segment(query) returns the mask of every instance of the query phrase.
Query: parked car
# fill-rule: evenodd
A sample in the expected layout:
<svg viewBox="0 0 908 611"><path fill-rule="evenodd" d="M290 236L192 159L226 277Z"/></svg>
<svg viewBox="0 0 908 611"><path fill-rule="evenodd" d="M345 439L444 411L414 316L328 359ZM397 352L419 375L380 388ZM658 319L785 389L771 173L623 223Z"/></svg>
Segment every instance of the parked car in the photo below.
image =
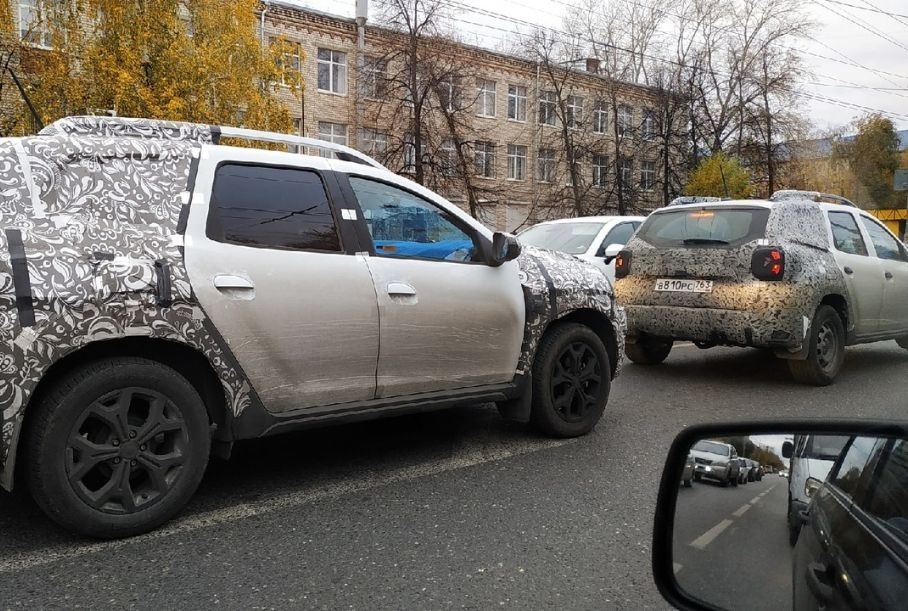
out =
<svg viewBox="0 0 908 611"><path fill-rule="evenodd" d="M685 487L692 487L692 483L694 478L695 465L696 465L694 458L692 454L688 454L682 474L682 485Z"/></svg>
<svg viewBox="0 0 908 611"><path fill-rule="evenodd" d="M815 492L825 480L847 441L848 437L840 436L806 435L795 435L792 442L783 442L783 457L790 459L789 479L787 516L789 531L789 541L792 546L796 543L802 522L799 516L802 511L806 510Z"/></svg>
<svg viewBox="0 0 908 611"><path fill-rule="evenodd" d="M795 611L812 611L820 609L904 609L908 595L908 440L853 436L848 442L828 477L816 490L793 554L793 607Z"/></svg>
<svg viewBox="0 0 908 611"><path fill-rule="evenodd" d="M695 464L694 479L699 482L703 478L717 481L724 487L730 485L737 486L740 481L740 463L738 459L737 452L733 445L718 441L710 440L701 440L692 446L690 454L694 457Z"/></svg>
<svg viewBox="0 0 908 611"><path fill-rule="evenodd" d="M529 422L545 434L569 438L589 432L601 417L619 364L626 320L603 271L573 256L521 246L513 236L492 232L435 193L394 174L358 151L321 141L239 129L136 119L80 117L59 120L34 137L0 140L2 251L0 274L5 280L0 321L0 485L10 491L17 461L40 508L71 531L104 538L133 535L158 526L184 507L201 481L211 450L225 456L234 441L332 422L347 422L481 401L496 401L503 416ZM335 159L218 144L221 136L278 142L332 154Z"/></svg>
<svg viewBox="0 0 908 611"><path fill-rule="evenodd" d="M616 253L616 292L628 312L627 357L639 364L659 364L669 355L674 341L691 340L701 349L721 345L767 348L786 361L795 380L814 385L830 385L841 368L847 345L893 339L908 350L908 251L882 223L852 204L817 202L813 194L790 194L777 200L754 200L700 203L664 208L651 213L624 250Z"/></svg>
<svg viewBox="0 0 908 611"><path fill-rule="evenodd" d="M611 281L615 279L613 257L607 257L605 251L608 246L616 244L624 246L646 217L639 216L591 216L548 221L533 225L517 235L521 243L541 248L563 252L574 255L598 266L605 271Z"/></svg>

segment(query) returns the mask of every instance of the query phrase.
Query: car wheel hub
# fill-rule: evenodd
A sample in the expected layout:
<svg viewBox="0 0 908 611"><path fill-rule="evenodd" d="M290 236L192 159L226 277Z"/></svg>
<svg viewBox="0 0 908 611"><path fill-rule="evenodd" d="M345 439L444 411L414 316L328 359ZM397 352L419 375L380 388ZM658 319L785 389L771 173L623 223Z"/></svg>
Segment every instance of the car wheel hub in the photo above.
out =
<svg viewBox="0 0 908 611"><path fill-rule="evenodd" d="M591 347L582 342L573 342L563 349L555 361L551 382L551 398L559 417L568 422L577 422L583 420L588 413L598 405L602 378L601 361Z"/></svg>
<svg viewBox="0 0 908 611"><path fill-rule="evenodd" d="M831 323L825 322L818 331L816 352L818 362L821 368L826 371L830 370L833 366L837 357L838 348L838 344L834 329L832 327Z"/></svg>

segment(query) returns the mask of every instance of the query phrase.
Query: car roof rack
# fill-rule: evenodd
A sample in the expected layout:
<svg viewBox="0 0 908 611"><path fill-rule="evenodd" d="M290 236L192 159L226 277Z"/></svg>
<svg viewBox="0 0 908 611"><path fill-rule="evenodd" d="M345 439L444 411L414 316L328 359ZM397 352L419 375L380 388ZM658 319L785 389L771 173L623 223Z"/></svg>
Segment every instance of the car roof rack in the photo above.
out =
<svg viewBox="0 0 908 611"><path fill-rule="evenodd" d="M686 205L700 203L711 203L724 201L728 201L729 198L725 198L712 196L680 196L675 198L666 205L669 207L673 206Z"/></svg>
<svg viewBox="0 0 908 611"><path fill-rule="evenodd" d="M354 162L377 168L385 168L379 162L361 152L346 146L313 138L243 128L195 123L137 118L98 116L74 116L61 119L43 128L38 134L43 135L56 135L61 134L118 136L138 138L159 138L175 140L192 140L207 144L219 144L222 137L236 138L244 140L285 144L289 147L303 147L333 153L338 160Z"/></svg>
<svg viewBox="0 0 908 611"><path fill-rule="evenodd" d="M806 199L812 201L820 203L829 203L843 205L856 208L860 208L855 203L843 197L835 195L813 191L799 190L780 190L773 193L769 199L770 201L775 202Z"/></svg>

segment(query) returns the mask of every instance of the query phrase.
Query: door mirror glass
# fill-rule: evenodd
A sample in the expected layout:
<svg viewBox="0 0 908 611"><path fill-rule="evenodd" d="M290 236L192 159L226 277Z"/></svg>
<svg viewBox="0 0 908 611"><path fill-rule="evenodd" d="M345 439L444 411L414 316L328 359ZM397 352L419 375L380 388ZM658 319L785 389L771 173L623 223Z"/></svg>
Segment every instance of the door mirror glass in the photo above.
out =
<svg viewBox="0 0 908 611"><path fill-rule="evenodd" d="M679 608L768 609L846 609L857 608L880 609L900 607L908 593L908 432L903 426L874 427L864 424L851 429L745 431L742 426L718 435L715 426L703 437L684 432L673 445L663 478L654 537L654 569L661 591Z"/></svg>
<svg viewBox="0 0 908 611"><path fill-rule="evenodd" d="M618 255L624 247L624 244L613 243L605 248L604 254L604 258L606 263L611 263Z"/></svg>
<svg viewBox="0 0 908 611"><path fill-rule="evenodd" d="M521 252L521 247L519 242L515 236L511 234L500 232L496 232L493 236L491 266L498 266L508 261L515 259Z"/></svg>

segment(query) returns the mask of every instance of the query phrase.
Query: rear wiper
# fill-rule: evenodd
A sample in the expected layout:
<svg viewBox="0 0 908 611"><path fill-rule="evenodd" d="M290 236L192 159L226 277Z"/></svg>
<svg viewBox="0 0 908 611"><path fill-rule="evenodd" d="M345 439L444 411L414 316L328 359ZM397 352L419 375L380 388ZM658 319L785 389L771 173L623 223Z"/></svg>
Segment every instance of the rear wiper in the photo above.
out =
<svg viewBox="0 0 908 611"><path fill-rule="evenodd" d="M690 238L682 240L685 245L696 244L713 244L726 245L730 243L724 240L719 239L705 238Z"/></svg>

